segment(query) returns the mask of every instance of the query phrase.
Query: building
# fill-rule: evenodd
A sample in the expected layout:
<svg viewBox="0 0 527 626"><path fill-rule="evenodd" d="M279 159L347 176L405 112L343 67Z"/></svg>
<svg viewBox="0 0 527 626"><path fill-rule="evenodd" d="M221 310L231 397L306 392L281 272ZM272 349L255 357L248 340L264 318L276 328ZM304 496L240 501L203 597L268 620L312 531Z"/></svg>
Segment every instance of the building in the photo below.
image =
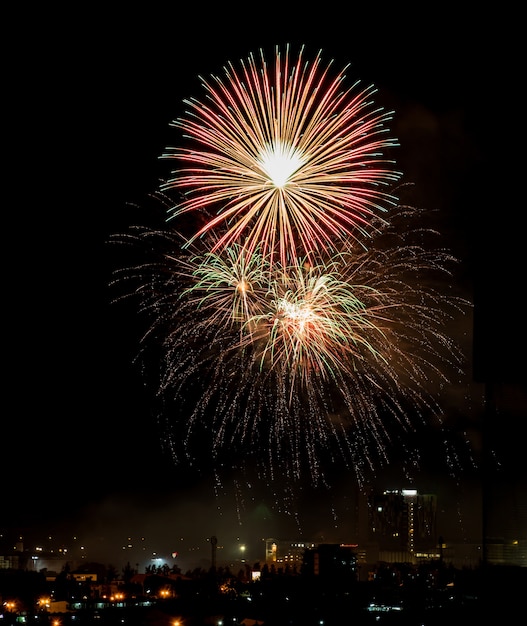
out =
<svg viewBox="0 0 527 626"><path fill-rule="evenodd" d="M367 543L376 545L379 552L376 560L415 562L420 558L440 558L440 547L437 532L437 498L435 494L420 494L414 489L402 489L400 490L386 490L381 493L372 491L368 498L368 506L369 518Z"/></svg>
<svg viewBox="0 0 527 626"><path fill-rule="evenodd" d="M355 544L319 544L316 546L305 550L304 554L303 573L328 578L338 578L346 581L357 579L357 556L356 551L358 546Z"/></svg>
<svg viewBox="0 0 527 626"><path fill-rule="evenodd" d="M295 569L299 572L303 562L305 550L314 548L316 544L312 542L284 540L278 540L271 538L265 539L265 561L268 566L283 568Z"/></svg>

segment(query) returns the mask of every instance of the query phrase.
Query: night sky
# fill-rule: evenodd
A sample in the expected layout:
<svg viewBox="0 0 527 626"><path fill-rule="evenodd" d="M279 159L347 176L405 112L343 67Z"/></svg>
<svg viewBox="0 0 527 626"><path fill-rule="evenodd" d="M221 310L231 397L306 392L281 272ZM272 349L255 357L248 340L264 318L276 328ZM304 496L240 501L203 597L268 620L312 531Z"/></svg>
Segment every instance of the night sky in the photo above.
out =
<svg viewBox="0 0 527 626"><path fill-rule="evenodd" d="M483 396L500 383L500 414L493 438L512 500L525 502L525 472L520 463L520 436L525 418L524 228L525 194L522 173L525 146L524 105L521 94L519 16L499 14L462 16L441 4L441 14L347 7L345 13L325 2L319 12L299 8L278 16L276 7L263 5L237 13L232 9L142 9L124 13L78 9L66 14L40 9L4 22L12 42L3 59L6 70L4 133L8 140L4 168L4 345L4 408L0 432L2 491L0 527L55 528L81 520L85 528L106 521L116 535L131 519L139 529L144 512L151 513L147 526L159 534L165 518L182 527L181 533L251 535L297 532L297 523L256 490L242 502L227 487L221 499L213 496L213 479L205 472L179 473L161 453L150 393L134 360L143 329L132 306L112 304L111 273L121 263L120 252L107 242L133 224L159 224L160 215L147 212L147 199L170 169L159 157L177 136L169 123L183 111L183 98L202 94L197 75L207 76L263 47L271 54L275 44L306 45L313 55L322 48L324 59L334 58L337 69L351 63L347 75L378 87L378 103L396 112L391 128L399 140L398 166L415 186L414 201L439 212L448 244L461 261L458 286L476 306L466 329L458 329L468 355L467 375L471 388L454 389L448 398L450 419L460 438L475 442L474 458L480 454L479 422ZM438 490L449 513L451 531L477 541L480 510L473 488L478 476L470 466L453 478L440 463L420 478L423 488ZM325 513L306 513L303 533L314 535L345 532L347 520L336 522L331 506L354 491L344 477L337 496L306 491L301 506ZM379 476L380 483L400 481L395 467ZM242 511L241 517L231 514L232 502ZM458 516L460 500L466 509Z"/></svg>

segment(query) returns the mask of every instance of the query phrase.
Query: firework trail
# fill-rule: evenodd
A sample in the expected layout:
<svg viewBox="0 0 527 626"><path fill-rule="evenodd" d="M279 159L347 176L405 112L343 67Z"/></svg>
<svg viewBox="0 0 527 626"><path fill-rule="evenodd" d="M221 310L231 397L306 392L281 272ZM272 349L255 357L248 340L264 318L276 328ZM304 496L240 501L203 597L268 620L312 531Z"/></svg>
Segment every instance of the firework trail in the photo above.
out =
<svg viewBox="0 0 527 626"><path fill-rule="evenodd" d="M152 345L161 349L162 361L159 395L165 404L166 440L176 459L183 457L197 463L201 451L207 450L219 466L239 457L251 458L265 476L272 479L278 469L295 481L306 475L314 482L324 480L323 459L342 462L363 480L367 472L385 462L393 433L413 427L417 421L442 414L434 395L447 380L446 373L457 369L462 358L445 332L446 324L464 310L464 300L443 296L429 279L437 279L454 259L447 253L429 245L434 232L408 228L408 220L417 220L418 210L399 207L388 222L380 222L367 250L358 244L356 252L347 246L316 267L301 261L285 269L256 251L248 256L237 245L212 253L214 238L200 254L186 247L186 240L173 230L133 229L125 238L136 247L154 251L158 260L141 264L119 277L136 285L125 292L142 301L140 307L151 323L143 341L145 363Z"/></svg>
<svg viewBox="0 0 527 626"><path fill-rule="evenodd" d="M147 363L161 363L158 388L167 445L176 461L201 462L204 449L215 467L233 466L239 459L248 459L268 481L286 475L294 482L307 475L314 482L324 481L324 467L337 461L354 470L360 482L368 471L386 462L393 437L421 421L442 415L436 392L448 382L448 372L459 371L463 358L448 334L448 323L467 310L466 302L451 295L444 285L454 258L434 243L437 233L422 226L423 212L400 204L394 184L401 178L384 152L397 143L386 134L389 115L371 104L372 89L345 88L343 71L330 78L331 65L322 66L319 54L310 66L300 53L294 63L278 51L271 71L262 53L258 62L252 54L238 71L230 63L224 77L203 81L207 101L187 100L188 112L173 124L184 132L187 144L167 150L166 157L183 163L154 196L166 203L167 226L160 228L137 227L116 239L148 254L144 262L117 272L116 282L128 285L124 294L137 298L148 323L141 353ZM183 217L195 216L198 227L183 235ZM177 203L166 192L185 192Z"/></svg>
<svg viewBox="0 0 527 626"><path fill-rule="evenodd" d="M371 86L360 90L358 82L344 89L345 70L330 78L330 64L322 67L320 53L311 64L304 62L302 50L293 64L287 49L284 56L277 49L274 68L269 68L262 52L259 60L253 55L237 69L229 63L224 76L202 81L206 99L187 99L188 112L172 124L184 133L186 145L167 149L164 158L177 161L179 165L161 189L184 191L184 200L170 209L171 218L206 209L212 216L189 240L189 244L209 231L220 229L224 232L214 243L213 253L239 241L250 252L258 248L273 262L275 253L284 267L298 256L311 257L332 247L332 240L367 235L372 229L371 217L381 215L398 202L389 190L400 175L384 152L397 143L386 133L391 114L374 106L371 99L375 91Z"/></svg>

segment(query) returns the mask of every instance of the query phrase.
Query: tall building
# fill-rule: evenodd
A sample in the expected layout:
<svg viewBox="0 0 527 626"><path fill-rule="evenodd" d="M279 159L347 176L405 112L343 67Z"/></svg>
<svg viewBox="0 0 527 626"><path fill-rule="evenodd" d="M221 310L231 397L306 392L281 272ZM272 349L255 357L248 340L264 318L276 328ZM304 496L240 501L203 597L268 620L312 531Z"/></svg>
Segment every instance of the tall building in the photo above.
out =
<svg viewBox="0 0 527 626"><path fill-rule="evenodd" d="M437 498L435 494L420 494L414 489L404 489L400 490L387 490L381 493L371 492L369 498L369 512L370 516L369 533L369 541L377 543L380 551L389 551L409 555L413 561L417 552L428 551L438 545L437 529Z"/></svg>

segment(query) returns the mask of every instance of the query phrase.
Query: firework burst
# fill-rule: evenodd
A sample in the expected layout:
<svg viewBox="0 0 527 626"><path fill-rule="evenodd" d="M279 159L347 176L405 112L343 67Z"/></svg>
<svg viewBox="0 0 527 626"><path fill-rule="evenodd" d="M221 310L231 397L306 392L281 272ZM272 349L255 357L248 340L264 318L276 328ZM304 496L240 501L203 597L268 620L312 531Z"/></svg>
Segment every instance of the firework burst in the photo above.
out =
<svg viewBox="0 0 527 626"><path fill-rule="evenodd" d="M229 63L224 76L203 80L206 100L189 99L187 114L173 124L185 133L185 146L167 149L165 157L181 163L156 196L166 202L167 224L162 229L138 228L119 238L155 255L117 274L116 281L133 285L125 293L139 299L139 309L149 317L141 353L147 363L161 363L157 387L166 442L176 460L203 461L203 450L216 468L251 459L267 479L287 475L295 482L307 475L313 482L324 481L324 467L339 460L362 480L366 471L386 462L392 441L417 423L441 416L437 395L452 371L458 373L464 358L448 335L449 324L468 309L468 302L453 296L444 282L455 259L428 238L438 235L424 226L423 211L401 205L395 183L401 177L385 153L397 143L388 137L386 125L391 116L371 103L372 89L345 88L343 71L331 78L331 63L323 67L319 53L312 64L304 61L302 50L294 61L277 50L273 67L252 55L237 69ZM182 235L174 226L193 213L200 221L190 235ZM168 194L175 191L183 200L175 203Z"/></svg>
<svg viewBox="0 0 527 626"><path fill-rule="evenodd" d="M266 476L272 478L278 468L295 481L307 475L314 483L324 479L323 459L339 460L363 478L365 470L386 461L392 435L441 413L434 395L462 360L445 330L447 322L463 311L466 302L442 295L433 285L455 259L422 239L429 231L408 229L408 222L417 218L418 210L399 207L388 224L381 219L367 248L345 246L341 252L314 266L302 260L285 268L256 251L250 254L236 245L211 253L215 239L204 243L204 253L189 249L186 240L173 231L140 229L127 236L142 248L156 251L159 260L143 264L122 276L137 282L135 287L126 291L141 299L141 309L149 316L150 326L143 345L146 353L151 345L162 347L162 368L159 395L165 405L167 442L176 457L196 458L205 446L218 466L241 457L251 457Z"/></svg>
<svg viewBox="0 0 527 626"><path fill-rule="evenodd" d="M206 211L212 216L189 239L189 244L208 232L222 230L222 235L216 239L212 251L216 252L240 241L250 253L259 248L272 264L275 254L285 268L298 257L306 257L311 261L322 251L325 255L335 239L350 238L361 241L371 233L372 217L381 215L398 202L389 190L400 176L385 153L397 143L389 137L386 125L392 114L372 105L373 87L359 88L358 82L346 88L344 70L331 76L331 63L323 67L320 53L311 64L303 60L303 49L292 62L288 48L283 56L277 48L274 66L269 67L262 51L258 60L253 54L237 68L231 63L225 68L224 77L215 76L203 81L205 100L189 99L187 113L172 124L184 133L186 145L166 149L164 157L180 163L162 189L184 191L183 199L169 210L172 220L185 213Z"/></svg>

